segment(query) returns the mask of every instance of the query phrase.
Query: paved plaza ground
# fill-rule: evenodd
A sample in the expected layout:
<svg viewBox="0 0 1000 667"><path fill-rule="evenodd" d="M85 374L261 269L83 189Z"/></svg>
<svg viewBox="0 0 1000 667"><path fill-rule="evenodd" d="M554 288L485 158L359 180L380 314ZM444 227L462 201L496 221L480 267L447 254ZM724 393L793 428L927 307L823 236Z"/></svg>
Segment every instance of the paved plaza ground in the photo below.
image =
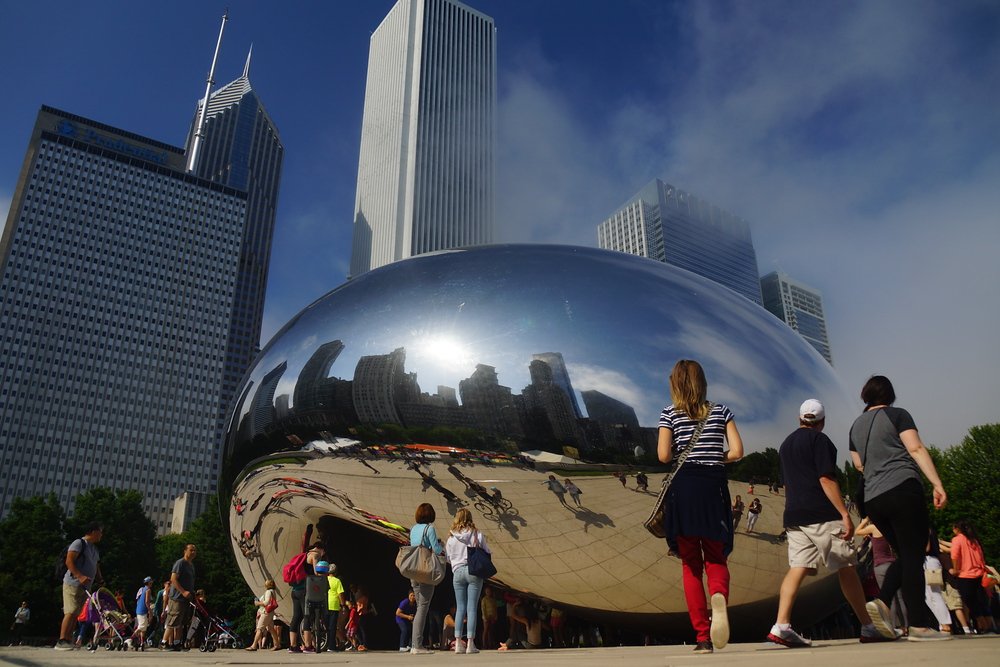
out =
<svg viewBox="0 0 1000 667"><path fill-rule="evenodd" d="M485 666L538 665L593 667L621 664L631 667L709 664L745 667L796 667L804 664L810 667L880 667L929 665L982 666L994 667L1000 663L1000 636L991 635L978 637L965 637L943 642L916 643L903 641L886 644L862 645L855 641L822 641L810 649L788 649L765 643L732 644L725 649L710 655L694 655L690 646L633 647L497 652L483 652L477 655L461 656L440 652L424 657L377 651L364 654L344 653L309 655L295 655L284 652L231 650L203 653L196 650L182 653L166 653L155 650L139 653L134 652L82 651L57 652L50 648L13 647L0 649L0 664L24 667L95 665L130 665L150 667L164 665L288 665L295 664L352 665L461 664Z"/></svg>

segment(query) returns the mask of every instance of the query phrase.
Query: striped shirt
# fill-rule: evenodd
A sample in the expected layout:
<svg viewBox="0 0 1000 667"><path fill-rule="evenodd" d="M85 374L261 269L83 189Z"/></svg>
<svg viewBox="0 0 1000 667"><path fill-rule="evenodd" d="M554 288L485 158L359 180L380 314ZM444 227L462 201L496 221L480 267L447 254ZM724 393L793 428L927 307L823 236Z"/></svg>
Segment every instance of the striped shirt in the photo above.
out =
<svg viewBox="0 0 1000 667"><path fill-rule="evenodd" d="M687 462L703 465L724 465L724 443L727 424L735 418L729 408L719 403L714 405L696 445L687 458ZM688 446L691 438L696 430L697 422L671 404L662 411L659 421L659 427L670 429L673 436L672 454L675 461Z"/></svg>

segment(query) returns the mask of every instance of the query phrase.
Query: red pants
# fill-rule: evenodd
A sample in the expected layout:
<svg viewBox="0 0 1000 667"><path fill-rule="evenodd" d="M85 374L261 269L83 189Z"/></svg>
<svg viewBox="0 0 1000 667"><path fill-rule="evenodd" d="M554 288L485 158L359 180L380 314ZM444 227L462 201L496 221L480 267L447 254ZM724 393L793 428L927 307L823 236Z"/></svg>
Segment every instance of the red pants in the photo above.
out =
<svg viewBox="0 0 1000 667"><path fill-rule="evenodd" d="M730 576L722 542L696 537L677 536L678 551L683 565L683 581L685 596L691 622L699 642L710 640L710 617L702 577L703 570L707 574L709 594L722 593L728 601Z"/></svg>

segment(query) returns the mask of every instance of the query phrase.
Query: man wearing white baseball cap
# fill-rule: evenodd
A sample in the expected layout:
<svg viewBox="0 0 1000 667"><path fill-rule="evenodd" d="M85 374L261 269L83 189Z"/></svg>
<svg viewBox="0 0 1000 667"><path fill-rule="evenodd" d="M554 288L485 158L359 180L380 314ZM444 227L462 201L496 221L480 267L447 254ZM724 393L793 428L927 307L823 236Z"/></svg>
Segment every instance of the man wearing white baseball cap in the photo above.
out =
<svg viewBox="0 0 1000 667"><path fill-rule="evenodd" d="M791 626L791 612L799 588L805 577L815 575L820 561L829 569L837 571L843 594L862 624L860 642L894 641L898 635L884 636L877 630L865 608L865 599L861 583L856 571L857 559L850 542L854 532L854 525L843 501L837 479L837 455L835 445L822 431L825 425L825 411L821 401L809 398L799 407L799 427L785 439L779 450L780 465L786 492L786 503L783 522L786 529L790 568L781 585L777 620L767 637L769 641L791 648L811 647L811 641L800 636Z"/></svg>

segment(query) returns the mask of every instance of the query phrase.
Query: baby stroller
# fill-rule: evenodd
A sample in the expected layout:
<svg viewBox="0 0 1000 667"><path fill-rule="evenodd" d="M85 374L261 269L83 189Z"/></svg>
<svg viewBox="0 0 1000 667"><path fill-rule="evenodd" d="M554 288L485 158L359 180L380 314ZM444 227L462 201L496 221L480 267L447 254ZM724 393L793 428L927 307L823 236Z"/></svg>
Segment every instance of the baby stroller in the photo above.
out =
<svg viewBox="0 0 1000 667"><path fill-rule="evenodd" d="M112 593L107 588L101 588L96 591L90 592L84 606L84 610L82 615L86 617L86 621L94 624L94 637L88 646L88 650L95 651L103 645L107 650L126 650L126 638L131 636L133 621L131 615L121 609Z"/></svg>
<svg viewBox="0 0 1000 667"><path fill-rule="evenodd" d="M242 643L238 637L232 630L229 622L219 618L211 613L200 599L195 598L191 603L194 608L191 624L188 633L189 642L196 637L200 637L199 650L203 652L213 652L218 648L242 648Z"/></svg>

